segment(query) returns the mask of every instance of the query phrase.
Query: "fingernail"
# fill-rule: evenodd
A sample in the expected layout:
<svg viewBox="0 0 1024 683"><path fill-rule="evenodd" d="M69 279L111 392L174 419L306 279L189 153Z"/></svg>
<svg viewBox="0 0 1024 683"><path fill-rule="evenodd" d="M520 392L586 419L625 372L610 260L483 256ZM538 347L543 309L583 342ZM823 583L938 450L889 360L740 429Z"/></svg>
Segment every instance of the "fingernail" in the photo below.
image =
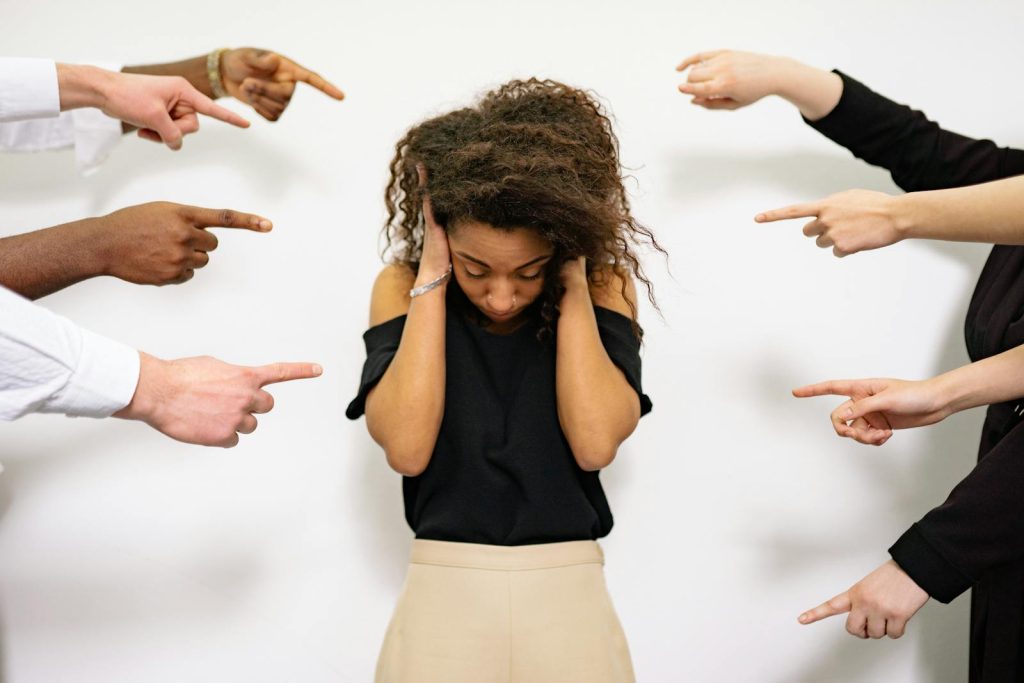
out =
<svg viewBox="0 0 1024 683"><path fill-rule="evenodd" d="M759 214L755 216L755 222L763 222L765 218L764 214Z"/></svg>
<svg viewBox="0 0 1024 683"><path fill-rule="evenodd" d="M323 370L321 366L319 365L314 365L312 369L315 376L318 376L322 374Z"/></svg>
<svg viewBox="0 0 1024 683"><path fill-rule="evenodd" d="M268 231L272 229L272 224L270 220L264 219L260 219L259 224L260 229L264 231Z"/></svg>
<svg viewBox="0 0 1024 683"><path fill-rule="evenodd" d="M801 615L800 616L798 620L801 623L806 623L809 617L806 613Z"/></svg>

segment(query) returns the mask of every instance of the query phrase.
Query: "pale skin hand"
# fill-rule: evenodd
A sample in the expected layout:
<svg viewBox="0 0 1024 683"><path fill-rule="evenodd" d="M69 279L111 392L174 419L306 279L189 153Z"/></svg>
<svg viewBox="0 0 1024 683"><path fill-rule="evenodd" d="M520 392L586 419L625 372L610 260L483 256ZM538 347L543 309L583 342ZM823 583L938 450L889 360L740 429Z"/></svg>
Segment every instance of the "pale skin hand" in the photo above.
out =
<svg viewBox="0 0 1024 683"><path fill-rule="evenodd" d="M889 560L848 590L800 615L798 621L805 625L833 616L848 613L846 628L850 634L862 639L871 638L877 639L887 636L894 639L901 637L905 633L906 624L929 599L929 595L908 576L896 562Z"/></svg>
<svg viewBox="0 0 1024 683"><path fill-rule="evenodd" d="M298 83L305 83L337 100L345 98L343 92L318 74L275 52L250 47L231 50L223 54L221 60L221 75L225 90L233 97L252 106L261 116L270 121L278 120L289 104Z"/></svg>
<svg viewBox="0 0 1024 683"><path fill-rule="evenodd" d="M940 378L921 381L911 381L883 378L884 379L834 380L793 389L794 396L802 398L831 395L846 396L850 398L834 410L830 417L837 435L853 439L864 444L880 446L892 436L893 430L911 428L935 424L955 412L945 399Z"/></svg>
<svg viewBox="0 0 1024 683"><path fill-rule="evenodd" d="M734 110L750 105L769 95L777 95L792 102L808 120L818 120L832 111L842 95L842 80L837 74L814 68L788 58L731 50L715 50L693 54L683 60L676 68L680 73L689 69L686 81L677 86L680 92L693 96L692 103L713 110Z"/></svg>
<svg viewBox="0 0 1024 683"><path fill-rule="evenodd" d="M796 204L758 214L755 218L755 222L764 223L801 218L814 218L802 228L806 236L815 238L818 247L831 248L835 257L842 257L862 251L881 248L897 243L906 237L906 223L901 220L900 206L902 198L879 192L858 189L841 192L818 201Z"/></svg>
<svg viewBox="0 0 1024 683"><path fill-rule="evenodd" d="M243 128L249 126L248 121L231 111L219 106L189 83L185 78L174 76L154 76L125 73L115 73L92 67L58 64L57 68L62 110L84 107L96 107L108 115L140 129L140 136L149 139L158 139L173 150L181 149L183 136L199 130L199 113Z"/></svg>
<svg viewBox="0 0 1024 683"><path fill-rule="evenodd" d="M277 363L256 367L235 366L210 357L199 357L165 361L140 352L141 364L139 383L131 403L113 416L142 421L173 439L192 444L230 448L238 443L240 434L251 434L257 427L256 414L268 413L273 407L274 399L263 387L273 383L317 377L323 373L319 365L307 363Z"/></svg>
<svg viewBox="0 0 1024 683"><path fill-rule="evenodd" d="M988 358L960 367L927 380L913 381L889 379L834 380L793 389L793 394L798 397L833 395L845 396L850 398L831 413L831 419L837 434L867 444L880 445L890 438L893 429L902 429L934 424L954 413L979 406L1001 403L1024 396L1024 344Z"/></svg>
<svg viewBox="0 0 1024 683"><path fill-rule="evenodd" d="M209 209L162 202L155 202L120 210L106 216L88 219L0 239L0 284L28 298L37 299L84 280L103 275L110 275L133 283L154 285L177 284L191 279L195 270L205 266L218 243L217 238L206 229L216 226L265 232L272 227L266 218L235 211Z"/></svg>

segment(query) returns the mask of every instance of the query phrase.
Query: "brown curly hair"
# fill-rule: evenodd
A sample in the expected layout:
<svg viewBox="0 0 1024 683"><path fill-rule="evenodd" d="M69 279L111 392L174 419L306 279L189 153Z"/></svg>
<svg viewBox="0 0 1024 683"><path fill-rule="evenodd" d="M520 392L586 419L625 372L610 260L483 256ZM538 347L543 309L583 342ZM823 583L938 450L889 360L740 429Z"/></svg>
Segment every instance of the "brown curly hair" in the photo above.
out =
<svg viewBox="0 0 1024 683"><path fill-rule="evenodd" d="M489 224L497 229L534 228L554 246L555 255L546 268L544 290L535 305L543 321L542 332L551 333L558 315L558 303L564 291L558 272L567 259L587 256L590 281L600 277L594 265L611 266L616 273L628 272L645 285L650 302L657 308L651 284L644 273L634 247L646 243L665 254L652 232L633 218L621 175L618 144L609 117L593 94L552 80L531 79L509 82L485 94L475 106L450 112L416 125L397 143L385 196L388 217L382 232L385 242L383 255L416 271L423 247L422 201L424 190L430 196L436 221L447 230L466 219ZM427 187L420 187L416 164L423 163L427 172ZM634 305L630 302L635 333L640 334Z"/></svg>

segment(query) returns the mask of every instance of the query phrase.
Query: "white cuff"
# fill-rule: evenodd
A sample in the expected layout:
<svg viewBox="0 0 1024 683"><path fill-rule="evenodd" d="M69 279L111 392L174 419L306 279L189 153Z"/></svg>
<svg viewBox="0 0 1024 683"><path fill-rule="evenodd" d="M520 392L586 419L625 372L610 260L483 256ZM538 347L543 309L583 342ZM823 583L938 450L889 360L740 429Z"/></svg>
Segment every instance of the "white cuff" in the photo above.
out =
<svg viewBox="0 0 1024 683"><path fill-rule="evenodd" d="M60 101L56 65L52 59L0 58L0 122L55 117L60 114Z"/></svg>
<svg viewBox="0 0 1024 683"><path fill-rule="evenodd" d="M64 389L48 403L45 412L57 412L69 415L99 418L107 417L128 405L134 396L140 373L140 359L139 352L121 343L81 328L81 353L73 374Z"/></svg>
<svg viewBox="0 0 1024 683"><path fill-rule="evenodd" d="M107 158L123 136L121 121L108 116L98 109L91 108L69 111L72 123L76 165L82 175L92 175Z"/></svg>

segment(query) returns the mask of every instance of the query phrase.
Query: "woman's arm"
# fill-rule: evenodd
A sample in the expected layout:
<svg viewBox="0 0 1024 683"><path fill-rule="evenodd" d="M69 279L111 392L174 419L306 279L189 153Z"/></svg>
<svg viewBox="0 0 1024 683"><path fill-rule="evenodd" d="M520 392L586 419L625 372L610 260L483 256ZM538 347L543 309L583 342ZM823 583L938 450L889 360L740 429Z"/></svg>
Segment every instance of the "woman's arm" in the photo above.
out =
<svg viewBox="0 0 1024 683"><path fill-rule="evenodd" d="M906 191L922 191L976 184L1024 173L1024 151L999 147L989 140L977 140L944 130L920 112L885 98L845 74L826 72L782 58L727 50L721 50L692 56L680 65L680 70L690 67L689 81L679 86L682 92L694 95L694 103L710 109L736 109L769 95L778 95L798 106L810 125L866 162L889 170L896 184Z"/></svg>
<svg viewBox="0 0 1024 683"><path fill-rule="evenodd" d="M635 305L635 291L631 280L626 279L626 294L621 293L623 278L608 270L601 275L598 282L588 282L584 258L567 262L562 272L566 291L561 301L557 333L556 368L556 389L559 420L579 467L588 471L598 470L608 465L614 458L620 445L635 429L640 417L639 397L622 372L610 359L601 341L594 310L595 304L629 316L633 314L626 297Z"/></svg>
<svg viewBox="0 0 1024 683"><path fill-rule="evenodd" d="M369 393L366 400L367 426L371 436L385 451L389 465L404 476L417 476L425 470L433 453L444 412L446 373L446 283L415 298L410 298L409 289L427 284L448 270L450 262L446 234L434 221L428 198L423 205L427 223L423 256L417 276L404 266L394 265L385 268L378 277L372 295L370 325L375 326L406 313L407 318L397 352L379 383Z"/></svg>

